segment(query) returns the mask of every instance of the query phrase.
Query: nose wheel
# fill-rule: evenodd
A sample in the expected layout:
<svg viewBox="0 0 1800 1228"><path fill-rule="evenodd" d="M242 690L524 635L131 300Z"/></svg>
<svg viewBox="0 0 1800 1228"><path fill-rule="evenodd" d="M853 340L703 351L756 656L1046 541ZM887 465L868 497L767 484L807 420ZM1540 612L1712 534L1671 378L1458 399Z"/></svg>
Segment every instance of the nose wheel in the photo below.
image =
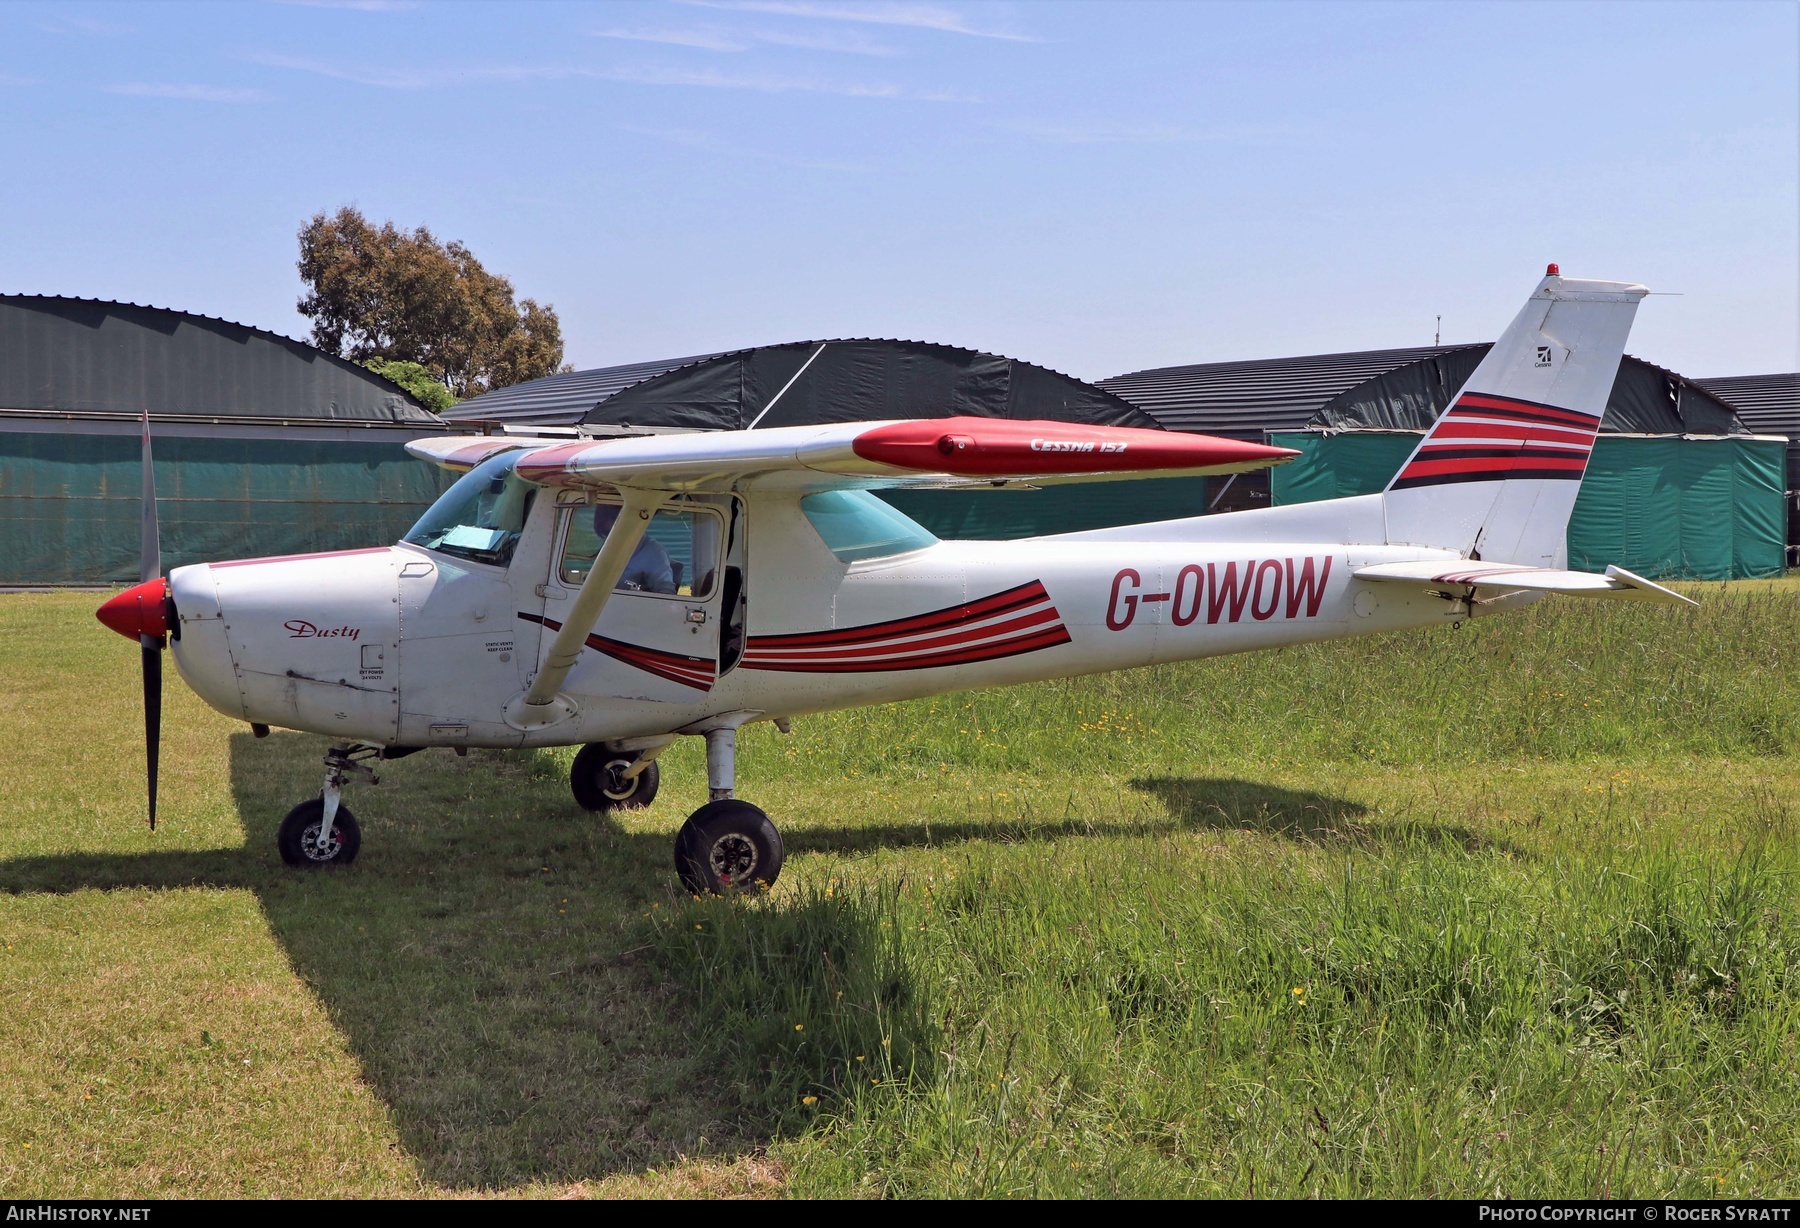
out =
<svg viewBox="0 0 1800 1228"><path fill-rule="evenodd" d="M320 796L300 803L287 813L278 829L277 844L281 858L289 867L314 868L330 864L347 865L356 858L361 842L360 826L350 809L341 803L342 788L348 778L360 775L377 784L379 778L369 763L383 754L379 746L354 744L330 747L325 757L325 782Z"/></svg>
<svg viewBox="0 0 1800 1228"><path fill-rule="evenodd" d="M693 813L678 832L674 850L675 869L683 887L693 894L722 894L763 889L773 885L781 869L785 850L779 832L763 810L733 796L735 769L735 726L705 730L709 790L713 799Z"/></svg>
<svg viewBox="0 0 1800 1228"><path fill-rule="evenodd" d="M353 813L340 803L337 808L329 832L324 827L325 800L321 797L300 803L287 814L279 828L277 840L282 859L288 866L309 867L330 864L344 865L354 860L360 848L360 827Z"/></svg>

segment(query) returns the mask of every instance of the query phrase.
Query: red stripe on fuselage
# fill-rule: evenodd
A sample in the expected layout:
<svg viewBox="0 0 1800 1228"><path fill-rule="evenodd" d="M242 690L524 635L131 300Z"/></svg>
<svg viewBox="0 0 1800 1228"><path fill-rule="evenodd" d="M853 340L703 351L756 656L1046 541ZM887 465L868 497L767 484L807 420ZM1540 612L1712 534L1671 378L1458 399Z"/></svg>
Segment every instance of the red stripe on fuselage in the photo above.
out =
<svg viewBox="0 0 1800 1228"><path fill-rule="evenodd" d="M899 672L980 662L1018 655L1072 642L1066 627L1059 624L1032 634L930 657L901 659L886 661L800 661L776 663L753 662L747 654L742 668L779 672Z"/></svg>
<svg viewBox="0 0 1800 1228"><path fill-rule="evenodd" d="M767 648L753 638L745 656L761 661L784 660L804 660L808 661L897 659L912 655L925 654L981 640L1013 636L1022 631L1060 621L1055 607L1047 607L1002 622L914 641L872 644L864 647L823 650L787 650Z"/></svg>
<svg viewBox="0 0 1800 1228"><path fill-rule="evenodd" d="M707 658L691 657L668 653L590 633L585 639L586 646L640 670L701 690L710 690L716 681L716 663ZM517 617L545 626L553 631L560 631L563 624L553 619L521 611Z"/></svg>
<svg viewBox="0 0 1800 1228"><path fill-rule="evenodd" d="M920 634L1009 612L1049 598L1041 582L1034 581L967 604L873 624L822 632L755 636L749 642L756 647L781 648L852 646L909 634Z"/></svg>

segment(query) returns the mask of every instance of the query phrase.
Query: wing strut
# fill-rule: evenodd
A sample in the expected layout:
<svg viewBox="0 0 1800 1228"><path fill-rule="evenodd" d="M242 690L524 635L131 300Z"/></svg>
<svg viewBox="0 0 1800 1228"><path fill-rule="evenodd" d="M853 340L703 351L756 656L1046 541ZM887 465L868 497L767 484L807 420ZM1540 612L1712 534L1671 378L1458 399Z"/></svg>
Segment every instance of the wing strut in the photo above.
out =
<svg viewBox="0 0 1800 1228"><path fill-rule="evenodd" d="M624 508L609 533L529 689L507 709L509 722L519 727L537 727L556 723L573 712L573 705L557 703L559 692L628 563L643 538L654 512L672 497L673 492L620 488Z"/></svg>

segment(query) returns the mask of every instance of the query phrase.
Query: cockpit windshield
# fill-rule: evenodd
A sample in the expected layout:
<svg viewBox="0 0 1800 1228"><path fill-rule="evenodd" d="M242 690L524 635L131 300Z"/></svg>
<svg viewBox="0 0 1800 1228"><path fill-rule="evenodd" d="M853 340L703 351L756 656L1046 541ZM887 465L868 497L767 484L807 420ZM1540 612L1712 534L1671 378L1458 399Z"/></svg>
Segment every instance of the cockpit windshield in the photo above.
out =
<svg viewBox="0 0 1800 1228"><path fill-rule="evenodd" d="M528 518L537 487L517 476L513 470L520 453L511 450L490 458L459 479L437 500L403 538L405 542L477 562L507 566Z"/></svg>

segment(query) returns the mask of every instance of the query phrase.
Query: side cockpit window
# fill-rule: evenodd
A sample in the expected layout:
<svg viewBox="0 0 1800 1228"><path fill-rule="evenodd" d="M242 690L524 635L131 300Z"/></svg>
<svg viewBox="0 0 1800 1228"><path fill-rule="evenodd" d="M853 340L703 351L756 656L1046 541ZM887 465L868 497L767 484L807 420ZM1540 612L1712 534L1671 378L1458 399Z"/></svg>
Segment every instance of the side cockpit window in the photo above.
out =
<svg viewBox="0 0 1800 1228"><path fill-rule="evenodd" d="M508 452L492 457L463 476L441 496L402 539L409 544L478 562L502 566L509 564L528 517L538 487L517 476L513 469L520 453Z"/></svg>
<svg viewBox="0 0 1800 1228"><path fill-rule="evenodd" d="M714 510L675 502L657 511L617 583L616 590L706 600L712 596L717 579L723 521ZM589 507L572 509L560 566L560 579L566 587L579 588L585 580L604 540L622 511L618 503L601 502Z"/></svg>

